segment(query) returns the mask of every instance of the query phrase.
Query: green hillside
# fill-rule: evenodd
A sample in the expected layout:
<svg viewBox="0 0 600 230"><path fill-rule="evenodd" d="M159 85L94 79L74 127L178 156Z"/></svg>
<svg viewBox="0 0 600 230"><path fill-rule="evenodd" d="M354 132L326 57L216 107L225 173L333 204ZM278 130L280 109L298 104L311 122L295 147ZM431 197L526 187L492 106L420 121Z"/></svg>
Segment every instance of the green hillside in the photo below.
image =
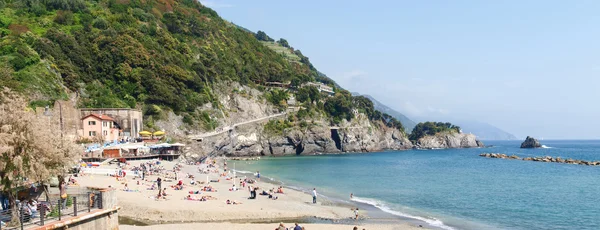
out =
<svg viewBox="0 0 600 230"><path fill-rule="evenodd" d="M280 43L259 41L254 34L222 19L211 9L203 6L196 0L0 0L0 85L9 87L29 96L35 105L51 104L54 100L66 98L69 93L78 93L80 107L142 107L147 116L167 109L184 116L185 121L201 120L207 116L196 108L211 102L214 108L219 108L219 103L211 88L217 83L233 81L256 88L267 82L291 82L293 89L308 81L320 81L335 87L335 83L320 73L301 52L278 47ZM353 117L352 108L367 112L371 119L381 121L391 127L402 127L398 121L383 118L381 113L373 112L372 105L352 96L345 90L336 88L336 96L303 103L314 113L322 113L330 117L333 123ZM269 92L265 95L274 104L278 105L288 92Z"/></svg>

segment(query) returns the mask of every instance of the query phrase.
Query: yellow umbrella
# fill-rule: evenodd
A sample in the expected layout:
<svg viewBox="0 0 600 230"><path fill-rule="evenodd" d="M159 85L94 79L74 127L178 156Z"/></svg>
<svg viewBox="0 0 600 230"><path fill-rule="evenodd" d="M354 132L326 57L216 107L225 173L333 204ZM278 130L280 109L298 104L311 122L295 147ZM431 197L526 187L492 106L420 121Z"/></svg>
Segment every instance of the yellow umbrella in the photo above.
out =
<svg viewBox="0 0 600 230"><path fill-rule="evenodd" d="M152 135L152 133L148 131L143 131L138 133L143 136L147 136Z"/></svg>
<svg viewBox="0 0 600 230"><path fill-rule="evenodd" d="M153 133L153 135L158 136L164 135L166 133L162 131L157 131Z"/></svg>

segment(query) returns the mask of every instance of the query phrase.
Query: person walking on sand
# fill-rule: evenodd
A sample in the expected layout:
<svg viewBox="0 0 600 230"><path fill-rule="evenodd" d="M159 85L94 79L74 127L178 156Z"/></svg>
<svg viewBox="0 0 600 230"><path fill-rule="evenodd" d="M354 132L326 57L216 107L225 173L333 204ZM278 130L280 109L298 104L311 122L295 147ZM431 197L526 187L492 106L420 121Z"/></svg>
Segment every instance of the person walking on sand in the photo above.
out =
<svg viewBox="0 0 600 230"><path fill-rule="evenodd" d="M157 179L158 180L156 180L159 192L160 193L161 188L162 180L159 176Z"/></svg>
<svg viewBox="0 0 600 230"><path fill-rule="evenodd" d="M257 171L257 181L260 181L260 173L261 172Z"/></svg>
<svg viewBox="0 0 600 230"><path fill-rule="evenodd" d="M359 208L356 208L354 211L355 216L355 220L357 220L359 216Z"/></svg>
<svg viewBox="0 0 600 230"><path fill-rule="evenodd" d="M316 204L317 202L317 195L316 188L313 188L312 194L313 198L313 204Z"/></svg>

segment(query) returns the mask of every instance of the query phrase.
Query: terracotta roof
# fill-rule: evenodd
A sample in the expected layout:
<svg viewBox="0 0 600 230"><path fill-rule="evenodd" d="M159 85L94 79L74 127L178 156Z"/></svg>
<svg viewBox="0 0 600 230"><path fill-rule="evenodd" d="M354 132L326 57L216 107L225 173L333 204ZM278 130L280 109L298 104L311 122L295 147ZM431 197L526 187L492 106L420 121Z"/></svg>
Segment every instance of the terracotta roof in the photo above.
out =
<svg viewBox="0 0 600 230"><path fill-rule="evenodd" d="M116 121L111 117L106 115L98 114L92 114L88 115L82 118L82 120L88 117L93 116L98 119L104 121Z"/></svg>

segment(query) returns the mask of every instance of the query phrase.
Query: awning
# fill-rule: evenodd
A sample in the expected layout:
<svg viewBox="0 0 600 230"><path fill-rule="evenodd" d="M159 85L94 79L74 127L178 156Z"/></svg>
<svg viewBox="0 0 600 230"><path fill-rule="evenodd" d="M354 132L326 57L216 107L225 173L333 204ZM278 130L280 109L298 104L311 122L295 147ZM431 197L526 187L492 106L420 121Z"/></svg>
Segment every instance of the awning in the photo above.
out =
<svg viewBox="0 0 600 230"><path fill-rule="evenodd" d="M171 144L171 146L182 147L186 146L184 145L186 144L178 143L173 143L175 144Z"/></svg>
<svg viewBox="0 0 600 230"><path fill-rule="evenodd" d="M157 131L153 133L153 135L158 136L164 135L166 133L162 131Z"/></svg>
<svg viewBox="0 0 600 230"><path fill-rule="evenodd" d="M148 131L143 131L138 133L143 136L147 136L152 135L152 133Z"/></svg>

